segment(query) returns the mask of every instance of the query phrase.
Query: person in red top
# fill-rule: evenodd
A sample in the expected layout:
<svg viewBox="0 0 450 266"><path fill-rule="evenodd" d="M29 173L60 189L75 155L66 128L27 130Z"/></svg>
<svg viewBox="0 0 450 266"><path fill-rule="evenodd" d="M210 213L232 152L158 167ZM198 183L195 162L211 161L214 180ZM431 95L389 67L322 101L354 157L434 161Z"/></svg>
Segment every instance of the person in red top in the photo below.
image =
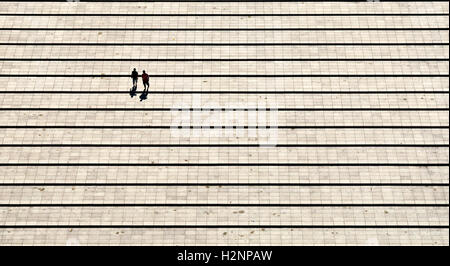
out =
<svg viewBox="0 0 450 266"><path fill-rule="evenodd" d="M144 71L146 70L143 70L142 79L144 87L144 92L148 92L149 86L149 75Z"/></svg>

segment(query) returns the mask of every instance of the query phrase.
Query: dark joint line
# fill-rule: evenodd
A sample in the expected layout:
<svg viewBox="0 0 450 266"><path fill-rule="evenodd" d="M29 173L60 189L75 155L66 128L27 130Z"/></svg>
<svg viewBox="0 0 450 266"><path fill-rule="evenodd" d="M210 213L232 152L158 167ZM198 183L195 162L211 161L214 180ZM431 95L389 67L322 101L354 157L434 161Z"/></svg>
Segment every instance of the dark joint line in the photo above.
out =
<svg viewBox="0 0 450 266"><path fill-rule="evenodd" d="M447 58L395 58L390 59L376 58L360 58L362 59L355 58L351 59L347 58L310 58L312 59L304 58L267 58L259 59L255 58L243 59L223 59L219 58L205 59L198 58L190 59L162 58L142 59L125 59L103 58L27 58L0 58L0 61L25 62L29 61L34 62L92 62L90 61L97 62L254 62L252 61L261 62L274 62L279 61L283 62L285 61L290 62L294 61L303 62L445 62L450 60Z"/></svg>
<svg viewBox="0 0 450 266"><path fill-rule="evenodd" d="M187 167L247 167L251 166L258 167L276 167L280 166L289 167L314 167L333 166L340 167L338 166L347 167L404 167L448 167L448 164L442 163L0 163L0 167L49 167L54 166L58 167L67 166L79 167L84 166L88 167L89 166L106 167L110 166L117 167Z"/></svg>
<svg viewBox="0 0 450 266"><path fill-rule="evenodd" d="M199 126L150 126L152 125L144 126L135 126L131 125L127 126L110 126L102 125L96 126L92 125L80 126L54 125L48 125L44 126L38 125L0 125L0 129L71 129L449 129L449 126L380 126L313 126L278 126L274 127L268 126Z"/></svg>
<svg viewBox="0 0 450 266"><path fill-rule="evenodd" d="M180 13L172 14L168 13L162 14L135 14L113 13L106 14L98 13L85 13L81 14L73 13L42 13L38 14L34 13L0 13L0 16L42 16L46 17L50 16L54 17L58 16L65 17L93 17L91 16L100 17L261 17L266 16L271 17L278 16L293 17L297 16L302 17L313 17L346 16L344 17L353 16L359 16L363 17L370 16L449 16L449 13L325 13L319 14L315 13L310 14L304 13L270 13L266 14L260 13L255 14L253 13L225 14L203 13L198 14L184 13Z"/></svg>
<svg viewBox="0 0 450 266"><path fill-rule="evenodd" d="M442 27L420 28L422 27L412 28L396 28L392 27L388 28L34 28L28 27L30 28L9 27L11 28L0 28L0 31L448 31L449 28Z"/></svg>
<svg viewBox="0 0 450 266"><path fill-rule="evenodd" d="M411 77L424 78L422 77L448 78L448 73L446 74L152 74L148 77L155 78L296 78L294 77L303 78L322 78L326 77L331 78L358 78L371 77L375 78L382 77L388 78L403 77ZM4 78L8 77L15 78L46 77L59 78L129 78L129 75L119 74L0 74L0 78Z"/></svg>
<svg viewBox="0 0 450 266"><path fill-rule="evenodd" d="M450 43L31 43L0 43L0 46L448 46Z"/></svg>
<svg viewBox="0 0 450 266"><path fill-rule="evenodd" d="M449 91L149 91L148 94L449 94ZM129 94L129 91L62 91L22 91L0 91L0 94Z"/></svg>
<svg viewBox="0 0 450 266"><path fill-rule="evenodd" d="M179 148L187 147L185 148L194 147L270 147L277 148L298 147L302 147L306 148L311 147L317 148L318 147L385 147L431 147L438 148L440 147L449 148L449 144L276 144L272 145L266 144L0 144L0 147L135 147L139 148L146 147L150 148L155 147L181 147Z"/></svg>
<svg viewBox="0 0 450 266"><path fill-rule="evenodd" d="M110 111L139 112L143 111L154 112L183 112L187 111L198 112L245 112L253 111L276 112L306 112L304 111L313 112L338 112L343 111L347 112L360 111L416 111L420 112L425 111L429 112L432 111L449 111L449 107L445 108L0 108L0 112L21 111L46 111L50 112L59 111L68 111L72 112L81 111Z"/></svg>
<svg viewBox="0 0 450 266"><path fill-rule="evenodd" d="M111 187L120 186L140 186L149 187L154 186L158 187L163 186L172 187L185 186L189 187L194 186L203 186L207 187L214 186L220 187L237 186L258 186L281 187L285 186L290 187L362 187L360 186L369 187L448 187L450 183L0 183L0 187L11 187L15 186L22 187L48 187L71 186L71 187L78 186L82 187L91 186L113 186Z"/></svg>
<svg viewBox="0 0 450 266"><path fill-rule="evenodd" d="M164 228L179 229L210 229L215 228L219 229L226 228L232 228L263 229L261 228L270 229L346 229L353 229L357 228L366 229L435 229L449 229L448 225L440 226L442 225L256 225L258 224L252 225L68 225L19 225L0 225L0 228L5 229L39 229L43 228L52 229L67 229L71 228L78 229L114 229L118 228L139 229L160 229Z"/></svg>
<svg viewBox="0 0 450 266"><path fill-rule="evenodd" d="M0 208L16 208L21 207L25 208L38 207L87 207L287 207L291 208L302 207L410 207L435 207L433 208L449 207L449 204L380 204L354 204L350 203L336 204L269 204L261 204L242 204L236 203L237 204L206 203L157 203L143 203L115 204L101 203L97 204L93 203L83 203L53 204L37 203L35 204L0 204Z"/></svg>

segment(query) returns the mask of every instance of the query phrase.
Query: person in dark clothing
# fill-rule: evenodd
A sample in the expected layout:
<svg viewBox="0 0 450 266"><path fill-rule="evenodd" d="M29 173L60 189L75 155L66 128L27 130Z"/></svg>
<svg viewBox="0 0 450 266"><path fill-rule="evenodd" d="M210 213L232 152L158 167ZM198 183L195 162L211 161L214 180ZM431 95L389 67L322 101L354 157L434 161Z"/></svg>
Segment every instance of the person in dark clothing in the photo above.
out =
<svg viewBox="0 0 450 266"><path fill-rule="evenodd" d="M147 98L149 87L149 76L144 69L142 74L143 75L141 75L144 87L144 89L140 97L140 101L146 100Z"/></svg>
<svg viewBox="0 0 450 266"><path fill-rule="evenodd" d="M148 92L149 88L149 75L144 71L146 70L143 70L142 79L144 87L144 92Z"/></svg>
<svg viewBox="0 0 450 266"><path fill-rule="evenodd" d="M136 90L137 88L138 77L139 75L136 69L137 68L134 68L131 74L131 76L133 83L133 89Z"/></svg>

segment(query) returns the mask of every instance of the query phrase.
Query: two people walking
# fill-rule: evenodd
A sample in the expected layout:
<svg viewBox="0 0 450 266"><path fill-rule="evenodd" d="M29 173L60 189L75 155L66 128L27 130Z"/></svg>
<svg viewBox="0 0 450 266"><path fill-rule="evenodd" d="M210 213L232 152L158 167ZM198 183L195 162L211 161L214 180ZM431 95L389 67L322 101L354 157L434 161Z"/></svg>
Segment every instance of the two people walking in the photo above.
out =
<svg viewBox="0 0 450 266"><path fill-rule="evenodd" d="M144 88L143 92L140 97L140 99L141 101L146 99L148 94L149 86L149 76L144 69L142 74L143 75L141 75ZM133 85L132 89L130 93L131 97L135 96L136 95L135 93L137 90L137 86L139 75L136 69L137 68L134 68L131 74Z"/></svg>

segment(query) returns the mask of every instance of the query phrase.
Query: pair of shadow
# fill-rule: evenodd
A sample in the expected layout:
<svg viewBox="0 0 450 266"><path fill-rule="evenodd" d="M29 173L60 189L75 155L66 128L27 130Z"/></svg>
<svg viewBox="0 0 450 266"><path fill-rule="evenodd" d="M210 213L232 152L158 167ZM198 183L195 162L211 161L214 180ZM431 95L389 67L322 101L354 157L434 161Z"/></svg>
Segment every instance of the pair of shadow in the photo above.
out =
<svg viewBox="0 0 450 266"><path fill-rule="evenodd" d="M137 95L137 86L133 86L130 90L130 94L131 98L132 98ZM148 95L148 90L144 90L139 97L140 99L140 101L146 100Z"/></svg>

